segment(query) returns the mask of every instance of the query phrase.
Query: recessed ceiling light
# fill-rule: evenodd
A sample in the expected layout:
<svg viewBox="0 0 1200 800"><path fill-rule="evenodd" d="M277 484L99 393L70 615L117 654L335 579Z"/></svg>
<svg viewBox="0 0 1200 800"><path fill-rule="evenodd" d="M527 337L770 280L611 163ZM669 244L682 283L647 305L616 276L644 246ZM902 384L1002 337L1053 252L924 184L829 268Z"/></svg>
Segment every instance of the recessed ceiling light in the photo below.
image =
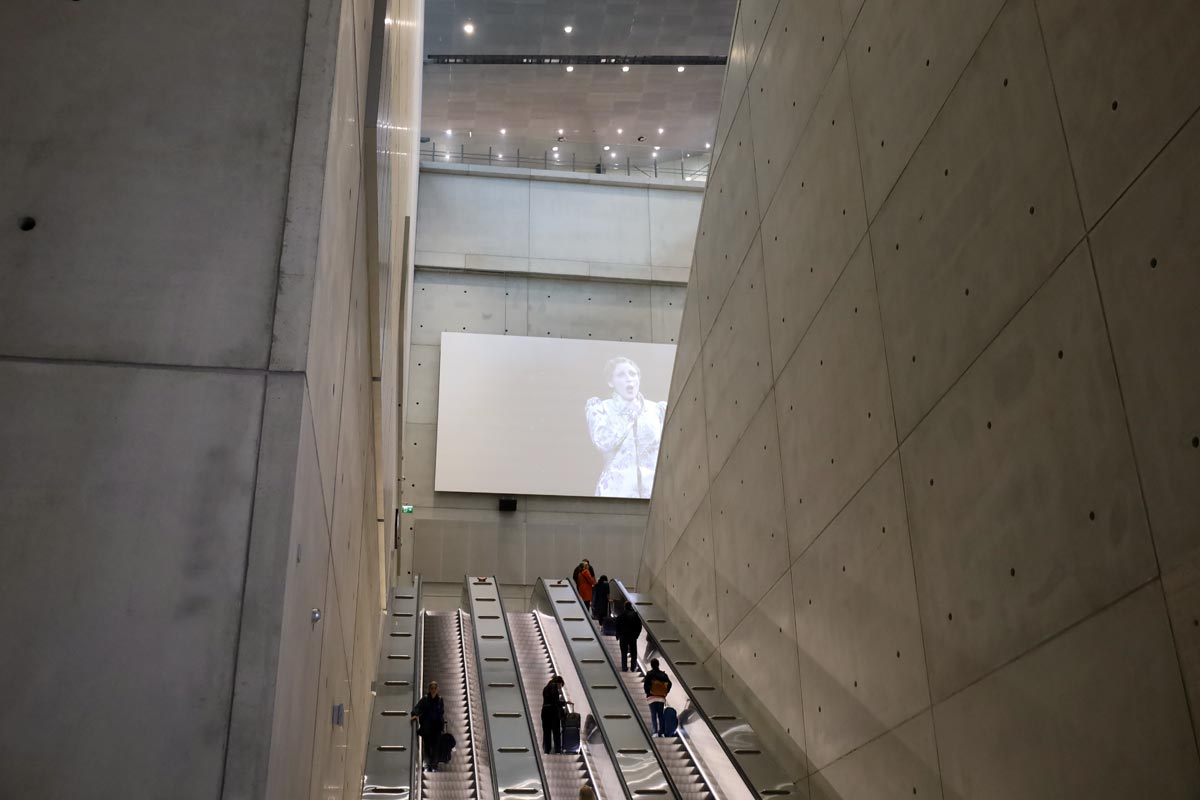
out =
<svg viewBox="0 0 1200 800"><path fill-rule="evenodd" d="M622 65L622 72L628 72L630 71L630 67L628 65L624 65L623 67Z"/></svg>
<svg viewBox="0 0 1200 800"><path fill-rule="evenodd" d="M616 158L617 157L617 153L615 152L611 152L610 155L612 158Z"/></svg>
<svg viewBox="0 0 1200 800"><path fill-rule="evenodd" d="M657 151L661 149L661 147L659 146L654 146L654 150Z"/></svg>
<svg viewBox="0 0 1200 800"><path fill-rule="evenodd" d="M609 145L604 145L603 148L604 151L608 151L611 149Z"/></svg>
<svg viewBox="0 0 1200 800"><path fill-rule="evenodd" d="M685 71L685 66L681 65L680 65L678 66L677 67L677 72L681 73Z"/></svg>
<svg viewBox="0 0 1200 800"><path fill-rule="evenodd" d="M560 157L558 153L554 153L554 156L552 156L556 159L560 159L558 158Z"/></svg>
<svg viewBox="0 0 1200 800"><path fill-rule="evenodd" d="M453 134L453 132L451 129L447 129L446 131L445 129L445 134L448 136Z"/></svg>
<svg viewBox="0 0 1200 800"><path fill-rule="evenodd" d="M652 158L657 158L658 153L656 152L652 152Z"/></svg>
<svg viewBox="0 0 1200 800"><path fill-rule="evenodd" d="M470 22L468 22L463 25L463 30L466 34L470 35L475 32L475 26Z"/></svg>
<svg viewBox="0 0 1200 800"><path fill-rule="evenodd" d="M658 128L658 134L662 135L665 132L663 128Z"/></svg>
<svg viewBox="0 0 1200 800"><path fill-rule="evenodd" d="M556 152L560 149L559 148L557 145L552 147L552 151Z"/></svg>
<svg viewBox="0 0 1200 800"><path fill-rule="evenodd" d="M690 153L685 153L685 158L688 157L690 157Z"/></svg>
<svg viewBox="0 0 1200 800"><path fill-rule="evenodd" d="M501 160L504 158L503 154L498 154L498 159L502 159Z"/></svg>
<svg viewBox="0 0 1200 800"><path fill-rule="evenodd" d="M507 133L506 129L501 127L500 132L503 136L504 135Z"/></svg>
<svg viewBox="0 0 1200 800"><path fill-rule="evenodd" d="M707 149L711 149L711 143L707 142L705 144L705 148Z"/></svg>
<svg viewBox="0 0 1200 800"><path fill-rule="evenodd" d="M557 132L560 136L564 134L564 130L562 129L558 129Z"/></svg>
<svg viewBox="0 0 1200 800"><path fill-rule="evenodd" d="M619 134L617 135L623 134L623 130L622 128L618 128L616 132Z"/></svg>
<svg viewBox="0 0 1200 800"><path fill-rule="evenodd" d="M573 26L571 25L566 25L563 29L565 33L569 34L573 32Z"/></svg>
<svg viewBox="0 0 1200 800"><path fill-rule="evenodd" d="M574 67L573 65L569 65L567 66L566 67L566 71L569 73L574 71Z"/></svg>

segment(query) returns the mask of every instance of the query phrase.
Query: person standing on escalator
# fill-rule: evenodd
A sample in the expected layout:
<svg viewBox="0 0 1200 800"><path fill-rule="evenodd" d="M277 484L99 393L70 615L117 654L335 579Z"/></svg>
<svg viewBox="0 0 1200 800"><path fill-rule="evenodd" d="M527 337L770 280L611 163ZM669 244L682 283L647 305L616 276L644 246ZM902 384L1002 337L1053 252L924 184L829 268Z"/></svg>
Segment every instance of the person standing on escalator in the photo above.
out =
<svg viewBox="0 0 1200 800"><path fill-rule="evenodd" d="M418 735L421 737L427 771L436 772L438 768L442 735L445 727L445 711L443 698L439 695L439 684L432 680L428 685L428 691L411 711L410 718L412 723L418 724Z"/></svg>
<svg viewBox="0 0 1200 800"><path fill-rule="evenodd" d="M609 615L610 584L607 575L601 575L593 590L592 603L592 612L593 618L603 624Z"/></svg>
<svg viewBox="0 0 1200 800"><path fill-rule="evenodd" d="M642 624L639 616L631 602L626 601L623 609L616 619L617 633L621 656L621 671L625 672L631 669L636 670L638 665L638 643L642 630Z"/></svg>
<svg viewBox="0 0 1200 800"><path fill-rule="evenodd" d="M594 573L586 561L580 563L582 568L577 574L576 581L577 588L580 596L586 606L590 607L593 595L593 588L597 582Z"/></svg>
<svg viewBox="0 0 1200 800"><path fill-rule="evenodd" d="M651 725L653 734L660 737L667 735L663 723L663 715L667 697L672 686L672 682L666 674L660 670L658 659L652 658L650 662L651 669L644 675L643 686L651 713Z"/></svg>
<svg viewBox="0 0 1200 800"><path fill-rule="evenodd" d="M562 722L565 711L565 699L563 695L564 679L560 676L554 675L543 689L543 702L541 710L542 736L543 751L547 754L553 753L562 754Z"/></svg>

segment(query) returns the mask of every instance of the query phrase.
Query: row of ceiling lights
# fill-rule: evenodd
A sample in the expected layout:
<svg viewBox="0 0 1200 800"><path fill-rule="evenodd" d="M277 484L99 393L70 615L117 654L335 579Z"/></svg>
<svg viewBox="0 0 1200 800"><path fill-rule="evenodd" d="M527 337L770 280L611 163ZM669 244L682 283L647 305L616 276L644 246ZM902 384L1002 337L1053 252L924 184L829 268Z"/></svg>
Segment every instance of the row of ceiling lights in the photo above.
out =
<svg viewBox="0 0 1200 800"><path fill-rule="evenodd" d="M558 129L557 133L561 142L564 135L564 129ZM453 129L446 129L444 133L448 136L453 136ZM552 147L552 151L556 153L555 158L558 158L557 153L560 148L556 145ZM502 136L507 134L507 128L502 128L498 131ZM618 128L615 132L619 135L623 134L623 128ZM661 135L665 132L665 128L658 128L658 134ZM705 142L705 149L711 149L711 143ZM604 145L602 150L607 151L611 149L609 145ZM654 151L662 150L660 146L654 145ZM639 137L639 141L644 141L644 137Z"/></svg>
<svg viewBox="0 0 1200 800"><path fill-rule="evenodd" d="M473 35L476 29L472 22L468 21L463 25L463 31L468 35ZM566 25L563 29L564 33L571 34L574 30L572 25ZM678 65L676 68L678 73L683 73L686 69L684 65ZM568 73L574 72L574 65L567 65L565 68ZM626 73L630 71L630 65L623 65L621 70Z"/></svg>

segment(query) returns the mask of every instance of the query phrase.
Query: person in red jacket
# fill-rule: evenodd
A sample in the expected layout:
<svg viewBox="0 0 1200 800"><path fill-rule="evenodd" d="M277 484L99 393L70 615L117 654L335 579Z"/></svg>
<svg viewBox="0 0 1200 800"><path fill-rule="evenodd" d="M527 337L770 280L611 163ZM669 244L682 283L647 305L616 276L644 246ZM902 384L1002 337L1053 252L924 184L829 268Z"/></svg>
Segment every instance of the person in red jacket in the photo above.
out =
<svg viewBox="0 0 1200 800"><path fill-rule="evenodd" d="M593 594L593 588L597 582L588 562L581 562L582 569L580 569L576 577L577 586L580 596L584 603L590 606Z"/></svg>

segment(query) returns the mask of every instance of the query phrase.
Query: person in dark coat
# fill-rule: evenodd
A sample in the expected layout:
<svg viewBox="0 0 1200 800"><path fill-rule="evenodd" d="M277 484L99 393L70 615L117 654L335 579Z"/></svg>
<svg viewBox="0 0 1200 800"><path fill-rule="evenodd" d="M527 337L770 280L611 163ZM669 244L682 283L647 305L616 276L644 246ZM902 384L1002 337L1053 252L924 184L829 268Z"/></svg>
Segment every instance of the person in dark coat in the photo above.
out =
<svg viewBox="0 0 1200 800"><path fill-rule="evenodd" d="M627 671L637 668L637 643L642 631L642 623L631 602L626 601L623 610L618 616L616 623L617 633L621 655L621 671Z"/></svg>
<svg viewBox="0 0 1200 800"><path fill-rule="evenodd" d="M645 673L643 684L644 691L651 711L651 726L653 734L660 737L665 735L663 723L663 714L668 693L672 687L672 683L669 678L659 667L659 660L651 658L650 663L651 669Z"/></svg>
<svg viewBox="0 0 1200 800"><path fill-rule="evenodd" d="M430 681L427 692L412 710L410 717L411 722L418 725L418 734L421 738L426 764L426 771L437 771L440 741L445 725L445 712L443 699L439 693L439 687L437 681Z"/></svg>
<svg viewBox="0 0 1200 800"><path fill-rule="evenodd" d="M563 691L564 679L560 676L554 675L543 689L543 702L541 710L542 736L543 752L562 754L562 722L566 707Z"/></svg>
<svg viewBox="0 0 1200 800"><path fill-rule="evenodd" d="M602 623L608 616L610 592L610 587L609 580L606 575L602 575L593 589L592 602L592 612L594 618Z"/></svg>

